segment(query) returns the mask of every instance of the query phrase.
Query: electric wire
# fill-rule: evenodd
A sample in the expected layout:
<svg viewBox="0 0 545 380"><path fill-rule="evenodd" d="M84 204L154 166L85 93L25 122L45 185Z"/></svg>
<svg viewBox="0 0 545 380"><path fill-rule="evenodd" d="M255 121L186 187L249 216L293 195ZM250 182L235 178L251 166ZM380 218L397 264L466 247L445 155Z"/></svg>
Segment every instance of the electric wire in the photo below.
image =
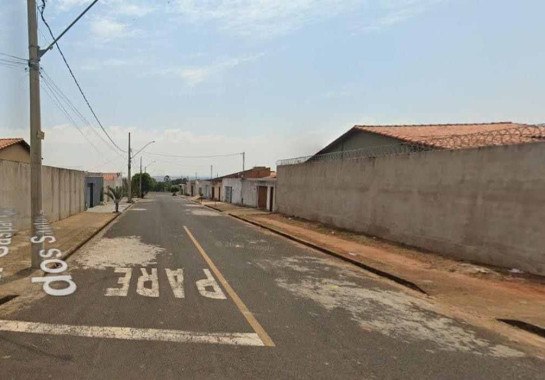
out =
<svg viewBox="0 0 545 380"><path fill-rule="evenodd" d="M44 87L43 87L45 91L54 103L59 109L67 118L73 127L75 127L78 131L89 143L95 150L98 154L102 156L103 154L95 145L85 134L81 128L78 124L69 113L62 103L62 102L59 98L55 93L50 84L45 80L43 76L42 76Z"/></svg>
<svg viewBox="0 0 545 380"><path fill-rule="evenodd" d="M244 154L242 153L232 153L228 154L210 155L189 156L179 155L168 154L158 153L146 152L145 154L149 155L167 157L180 158L189 159L194 158L198 159L203 158L216 158L225 157L238 156Z"/></svg>
<svg viewBox="0 0 545 380"><path fill-rule="evenodd" d="M124 153L126 153L126 151L119 147L112 138L107 131L98 117L96 113L90 103L82 88L73 71L60 47L59 43L57 41L55 44L58 50L61 57L77 87L85 102L92 114L94 118L110 142L119 150ZM55 38L53 32L45 18L44 13L45 8L46 4L45 0L42 0L42 5L38 7L39 12L42 20L54 41Z"/></svg>
<svg viewBox="0 0 545 380"><path fill-rule="evenodd" d="M68 106L78 117L82 122L83 124L88 125L90 130L111 149L119 155L120 153L113 147L109 144L107 140L94 129L89 121L77 108L72 102L56 84L42 67L41 72L43 74L42 78L50 84L51 90L55 92Z"/></svg>
<svg viewBox="0 0 545 380"><path fill-rule="evenodd" d="M21 61L26 64L28 61L27 59L13 55L5 53L0 52L0 55L4 56Z"/></svg>
<svg viewBox="0 0 545 380"><path fill-rule="evenodd" d="M90 130L105 143L108 147L112 149L115 154L115 157L108 159L103 163L95 165L93 169L110 163L117 159L121 156L121 153L113 148L91 125L87 119L79 111L70 100L55 83L50 76L49 76L42 67L41 71L43 83L48 87L44 88L57 106L66 116L78 130L82 135L94 148L100 156L105 156L103 154L80 128L77 122L71 116L66 108L62 104L63 100L68 107L68 108L77 115L83 123L88 125Z"/></svg>

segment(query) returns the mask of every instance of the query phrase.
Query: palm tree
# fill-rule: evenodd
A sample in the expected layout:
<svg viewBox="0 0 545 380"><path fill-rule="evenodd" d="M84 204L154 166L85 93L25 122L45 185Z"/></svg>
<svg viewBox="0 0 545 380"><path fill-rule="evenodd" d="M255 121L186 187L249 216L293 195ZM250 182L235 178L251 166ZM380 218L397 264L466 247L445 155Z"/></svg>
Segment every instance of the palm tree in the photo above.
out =
<svg viewBox="0 0 545 380"><path fill-rule="evenodd" d="M109 185L106 194L109 198L113 200L115 204L115 212L118 213L119 211L119 204L123 196L123 188L118 186L112 189Z"/></svg>

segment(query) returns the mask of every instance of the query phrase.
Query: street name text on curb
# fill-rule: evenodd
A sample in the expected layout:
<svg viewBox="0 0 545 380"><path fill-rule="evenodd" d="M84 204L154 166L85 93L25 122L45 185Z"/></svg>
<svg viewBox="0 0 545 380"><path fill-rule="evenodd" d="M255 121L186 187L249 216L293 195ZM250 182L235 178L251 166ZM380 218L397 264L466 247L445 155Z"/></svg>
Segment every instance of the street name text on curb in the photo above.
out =
<svg viewBox="0 0 545 380"><path fill-rule="evenodd" d="M59 249L53 248L40 250L39 255L43 259L40 264L40 269L44 272L51 275L36 277L31 278L31 283L43 283L43 289L48 295L55 296L66 296L72 294L76 291L77 287L71 276L67 274L63 275L58 275L68 269L68 265L65 261L61 259L63 253ZM32 244L50 243L51 244L57 242L52 229L46 218L42 215L35 219L34 223L39 236L34 236L30 238ZM57 284L53 288L51 284Z"/></svg>

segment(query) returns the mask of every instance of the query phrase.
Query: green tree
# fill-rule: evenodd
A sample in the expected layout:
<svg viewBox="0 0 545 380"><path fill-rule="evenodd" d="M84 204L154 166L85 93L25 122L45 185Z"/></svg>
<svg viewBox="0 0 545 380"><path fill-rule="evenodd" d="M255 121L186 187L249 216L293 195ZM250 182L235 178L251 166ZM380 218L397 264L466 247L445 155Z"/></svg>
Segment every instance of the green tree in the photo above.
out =
<svg viewBox="0 0 545 380"><path fill-rule="evenodd" d="M166 187L164 182L158 181L160 182L156 182L154 187L153 190L159 192L164 192Z"/></svg>
<svg viewBox="0 0 545 380"><path fill-rule="evenodd" d="M142 176L142 194L139 194L140 188L140 173L137 173L132 177L131 186L133 194L139 196L143 198L145 194L146 194L153 189L153 180L149 174L147 173L143 173Z"/></svg>

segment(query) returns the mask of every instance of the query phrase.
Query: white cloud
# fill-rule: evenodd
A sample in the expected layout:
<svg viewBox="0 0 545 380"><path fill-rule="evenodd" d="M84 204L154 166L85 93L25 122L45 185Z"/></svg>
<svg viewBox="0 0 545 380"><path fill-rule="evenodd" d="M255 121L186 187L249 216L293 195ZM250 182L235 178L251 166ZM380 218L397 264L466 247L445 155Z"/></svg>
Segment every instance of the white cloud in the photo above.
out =
<svg viewBox="0 0 545 380"><path fill-rule="evenodd" d="M90 27L93 36L103 41L107 41L118 38L125 37L134 33L128 30L128 25L111 19L100 18L96 18L92 20Z"/></svg>
<svg viewBox="0 0 545 380"><path fill-rule="evenodd" d="M227 0L210 1L188 0L177 0L175 3L177 12L188 20L196 23L205 22L218 23L220 28L236 34L259 37L269 37L283 34L299 28L308 23L349 11L355 7L361 1L353 0Z"/></svg>
<svg viewBox="0 0 545 380"><path fill-rule="evenodd" d="M148 128L131 128L119 126L110 126L106 127L111 137L124 149L127 144L127 133L131 132L133 150L137 151L149 141L157 141L144 150L143 166L155 161L148 171L153 175L192 175L196 172L203 176L210 174L210 165L214 165L214 173L226 174L240 170L242 165L241 156L235 154L246 151L246 167L261 165L274 166L278 159L314 153L326 143L327 131L308 131L283 135L278 133L270 134L258 134L251 136L239 136L228 133L194 133L182 127L162 130L152 130ZM116 152L105 144L88 126L83 129L84 133L100 150L100 155L74 127L66 124L44 127L45 135L43 151L45 165L70 168L87 171L127 171L126 154ZM148 153L155 153L191 156L218 155L235 153L234 156L210 158L181 158L153 155ZM0 129L0 136L21 136L27 138L28 130ZM137 170L138 156L134 163L133 170ZM96 127L94 130L106 138Z"/></svg>
<svg viewBox="0 0 545 380"><path fill-rule="evenodd" d="M379 5L372 16L373 17L364 17L364 22L356 28L364 31L378 31L403 22L407 20L415 17L427 11L434 6L448 0L379 0Z"/></svg>
<svg viewBox="0 0 545 380"><path fill-rule="evenodd" d="M139 65L143 65L146 63L141 59L126 59L110 58L103 60L86 60L85 64L81 65L81 69L87 71L94 71L106 68L115 68L126 67L130 66L133 67Z"/></svg>
<svg viewBox="0 0 545 380"><path fill-rule="evenodd" d="M63 11L72 9L73 8L82 6L89 3L88 2L87 0L59 0L58 3L58 8Z"/></svg>
<svg viewBox="0 0 545 380"><path fill-rule="evenodd" d="M358 15L358 29L367 30L374 30L404 21L423 12L432 6L445 0L220 0L212 1L190 0L175 0L175 11L185 19L195 23L208 23L217 25L219 29L238 35L267 38L284 34L303 27L308 24L318 22L341 15L353 16Z"/></svg>
<svg viewBox="0 0 545 380"><path fill-rule="evenodd" d="M155 8L149 1L121 0L102 0L96 4L94 10L98 10L107 8L110 15L122 15L134 17L142 17L152 12ZM59 10L64 11L68 11L77 8L83 9L90 4L90 0L58 0L58 2L53 4L54 7L56 5Z"/></svg>
<svg viewBox="0 0 545 380"><path fill-rule="evenodd" d="M147 15L156 9L151 5L142 3L138 4L134 3L127 4L123 3L117 5L114 10L115 13L128 16L135 17L142 17Z"/></svg>
<svg viewBox="0 0 545 380"><path fill-rule="evenodd" d="M206 65L200 66L192 66L177 68L170 68L162 71L163 74L174 74L179 76L189 86L194 86L206 81L212 77L239 66L259 59L264 56L264 52L259 54L247 55L247 56L232 58Z"/></svg>

